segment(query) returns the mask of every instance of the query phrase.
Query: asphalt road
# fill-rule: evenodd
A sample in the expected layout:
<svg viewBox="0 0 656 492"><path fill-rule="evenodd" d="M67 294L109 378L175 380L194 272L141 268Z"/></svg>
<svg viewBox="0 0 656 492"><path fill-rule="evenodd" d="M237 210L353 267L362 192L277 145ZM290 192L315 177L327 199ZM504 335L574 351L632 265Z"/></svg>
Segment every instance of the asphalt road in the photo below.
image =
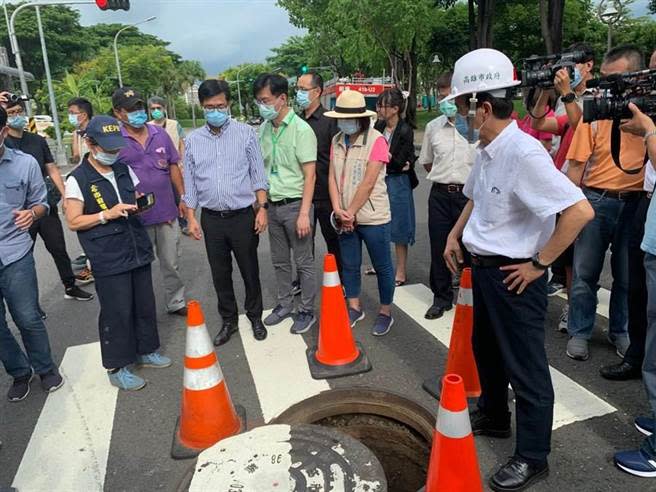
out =
<svg viewBox="0 0 656 492"><path fill-rule="evenodd" d="M149 384L141 392L115 394L98 368L101 360L83 357L91 346L69 350L65 367L67 379L76 381L93 373L102 376L91 382L62 388L60 396L46 404L46 396L35 383L27 401L12 404L0 397L0 439L5 443L0 450L0 486L10 486L22 465L20 483L33 484L20 490L63 490L64 476L81 459L69 449L76 439L87 439L77 452L92 454L93 471L90 485L71 487L75 490L103 489L109 491L175 490L190 463L172 460L169 455L173 429L179 410L185 337L185 320L165 314L158 263L153 264L158 306L158 319L163 352L174 359L174 366L165 370L142 370ZM248 324L228 344L216 350L233 399L247 409L249 427L261 425L286 406L294 391L313 394L322 388L369 386L401 394L435 412L438 403L420 389L422 380L441 373L446 362L447 348L434 336L433 328L417 315L422 304L416 299L405 302L393 312L397 321L388 337L376 338L369 334L377 303L376 278L364 278L364 308L370 315L354 331L375 366L371 373L318 384L304 383L304 349L316 343L316 330L301 337L286 336L286 327L272 328L281 332L262 343L253 342ZM571 413L553 433L553 451L550 459L551 475L533 489L537 491L656 491L654 480L633 478L613 467L612 456L616 450L636 447L642 438L632 426L633 417L649 411L641 381L610 383L597 376L599 367L619 360L602 333L608 324L602 315L598 317L598 329L591 345L592 355L588 362L575 362L565 356L566 336L554 331L564 300L555 297L550 303L546 336L550 365L564 375L569 393L562 398ZM55 359L61 362L67 348L97 342L97 303L65 300L53 263L39 239L36 250L42 305L48 315L47 325ZM201 301L212 336L219 326L216 302L203 245L183 236L180 269L187 286L187 297ZM417 241L410 253L408 283L421 285L396 296L397 300L427 289L429 264L426 205L429 185L423 180L415 195L417 213ZM513 452L513 440L476 439L481 474L486 478ZM268 251L268 240L265 236L260 243L260 264L266 310L274 306L276 285ZM590 402L611 408L598 417L582 418ZM67 244L72 259L81 251L75 235L67 232ZM5 393L10 380L4 376L0 379L0 392ZM317 258L326 251L322 240L317 238ZM57 401L74 401L73 407L57 408ZM236 273L238 298L243 300L243 287ZM56 441L41 438L50 432L59 435ZM33 444L27 446L34 431ZM601 287L609 287L606 278Z"/></svg>

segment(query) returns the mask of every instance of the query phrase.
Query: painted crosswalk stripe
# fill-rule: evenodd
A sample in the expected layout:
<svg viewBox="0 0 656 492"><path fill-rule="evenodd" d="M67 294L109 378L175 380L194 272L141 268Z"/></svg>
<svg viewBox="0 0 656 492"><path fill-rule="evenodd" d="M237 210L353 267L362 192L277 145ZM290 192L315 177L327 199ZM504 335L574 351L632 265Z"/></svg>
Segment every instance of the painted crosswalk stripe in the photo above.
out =
<svg viewBox="0 0 656 492"><path fill-rule="evenodd" d="M610 295L610 291L604 288L599 288L597 293L598 301L596 310L597 314L607 319L609 318ZM568 298L566 293L561 293L557 296L567 301Z"/></svg>
<svg viewBox="0 0 656 492"><path fill-rule="evenodd" d="M306 357L307 346L302 336L291 334L289 330L292 324L292 320L288 319L268 330L268 338L264 341L256 341L253 336L250 323L246 317L242 315L239 320L241 340L251 371L262 410L265 422L269 422L289 407L330 388L329 384L324 380L315 380L311 377Z"/></svg>
<svg viewBox="0 0 656 492"><path fill-rule="evenodd" d="M21 491L103 491L112 432L118 389L109 384L105 370L101 366L100 343L95 343L70 347L66 350L60 369L66 381L62 388L48 396L14 479L13 486Z"/></svg>
<svg viewBox="0 0 656 492"><path fill-rule="evenodd" d="M553 429L556 429L568 424L615 412L616 408L583 387L554 368L550 368L555 394L554 419ZM410 317L444 345L448 347L450 342L451 328L455 309L446 312L444 316L438 320L426 320L423 315L432 303L433 295L429 288L422 284L415 284L396 288L394 303Z"/></svg>

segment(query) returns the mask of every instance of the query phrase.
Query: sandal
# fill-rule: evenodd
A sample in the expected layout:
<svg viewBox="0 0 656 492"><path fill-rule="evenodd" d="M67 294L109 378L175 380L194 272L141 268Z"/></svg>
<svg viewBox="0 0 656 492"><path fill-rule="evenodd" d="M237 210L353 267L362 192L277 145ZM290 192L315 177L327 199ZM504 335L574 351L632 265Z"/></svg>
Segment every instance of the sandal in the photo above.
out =
<svg viewBox="0 0 656 492"><path fill-rule="evenodd" d="M395 286L398 287L404 286L406 284L407 280L395 280Z"/></svg>
<svg viewBox="0 0 656 492"><path fill-rule="evenodd" d="M365 275L373 276L377 275L377 274L373 266L365 269Z"/></svg>

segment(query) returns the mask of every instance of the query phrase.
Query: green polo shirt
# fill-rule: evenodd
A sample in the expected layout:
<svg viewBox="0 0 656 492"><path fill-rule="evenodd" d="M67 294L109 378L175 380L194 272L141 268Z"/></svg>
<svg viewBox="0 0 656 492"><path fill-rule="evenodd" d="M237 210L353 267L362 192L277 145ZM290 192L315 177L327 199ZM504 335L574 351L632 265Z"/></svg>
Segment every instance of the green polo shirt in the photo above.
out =
<svg viewBox="0 0 656 492"><path fill-rule="evenodd" d="M291 110L276 130L269 120L262 124L259 131L259 139L269 182L269 196L271 201L279 201L290 198L300 198L303 194L304 183L303 164L316 162L317 153L317 142L315 134L311 127Z"/></svg>

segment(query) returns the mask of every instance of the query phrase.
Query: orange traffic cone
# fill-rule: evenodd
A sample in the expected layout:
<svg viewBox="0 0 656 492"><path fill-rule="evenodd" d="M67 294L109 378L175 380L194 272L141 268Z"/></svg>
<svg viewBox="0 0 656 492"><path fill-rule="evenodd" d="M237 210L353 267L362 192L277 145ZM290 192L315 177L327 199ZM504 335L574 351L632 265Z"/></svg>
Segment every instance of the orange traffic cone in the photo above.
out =
<svg viewBox="0 0 656 492"><path fill-rule="evenodd" d="M459 375L449 374L443 378L441 401L434 433L427 480L425 491L430 492L444 491L455 492L475 492L483 490L468 410L463 381Z"/></svg>
<svg viewBox="0 0 656 492"><path fill-rule="evenodd" d="M180 416L176 423L171 454L174 459L183 459L195 457L203 450L225 438L237 434L245 425L244 409L238 406L239 416L232 402L204 320L202 309L197 301L189 301L188 309L183 391Z"/></svg>
<svg viewBox="0 0 656 492"><path fill-rule="evenodd" d="M311 374L314 379L326 379L347 376L370 371L372 367L360 344L356 342L353 337L338 271L335 256L328 253L325 257L320 317L320 325L318 347L308 349L307 356Z"/></svg>
<svg viewBox="0 0 656 492"><path fill-rule="evenodd" d="M473 302L471 268L465 268L462 272L457 304L453 324L445 374L457 374L463 378L465 390L467 397L478 397L481 393L481 389L472 346L473 320ZM434 397L439 398L440 391L439 382L432 378L424 382L423 388Z"/></svg>

